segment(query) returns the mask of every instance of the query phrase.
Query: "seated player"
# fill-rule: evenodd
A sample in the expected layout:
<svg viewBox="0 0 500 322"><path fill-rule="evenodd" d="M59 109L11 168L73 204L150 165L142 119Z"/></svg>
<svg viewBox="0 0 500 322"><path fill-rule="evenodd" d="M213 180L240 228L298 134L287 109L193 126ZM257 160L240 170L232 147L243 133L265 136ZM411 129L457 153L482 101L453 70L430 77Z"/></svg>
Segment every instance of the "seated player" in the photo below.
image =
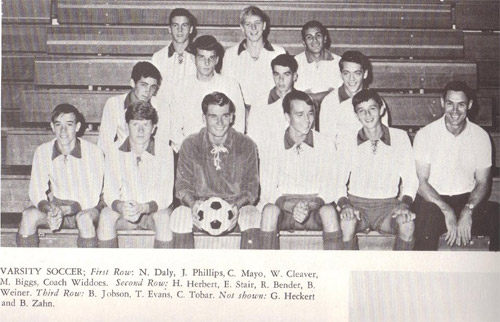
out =
<svg viewBox="0 0 500 322"><path fill-rule="evenodd" d="M108 150L112 148L115 142L122 143L128 136L128 127L125 120L125 113L129 105L134 102L139 101L149 102L158 90L162 80L160 73L154 65L148 62L143 61L136 64L133 68L131 76L131 84L132 90L127 93L112 97L108 99L104 107L100 127L98 141L98 146L107 154ZM162 136L168 136L168 129L162 129ZM169 118L168 113L160 112L162 118L165 113L164 118Z"/></svg>
<svg viewBox="0 0 500 322"><path fill-rule="evenodd" d="M331 40L327 28L323 26L320 22L314 20L308 22L303 26L301 31L302 39L306 47L305 51L295 56L298 64L298 73L300 76L296 83L295 87L299 90L304 91L310 95L319 106L324 97L332 91L342 85L342 80L339 66L340 56L334 54L329 51Z"/></svg>
<svg viewBox="0 0 500 322"><path fill-rule="evenodd" d="M261 227L261 249L279 249L279 241L278 230L323 230L323 249L342 249L342 237L335 207L332 203L335 199L335 191L337 155L335 145L331 139L313 130L314 116L314 102L306 93L299 91L292 91L283 98L283 110L289 126L277 135L268 138L268 142L265 146L259 147L261 178L261 205L263 205Z"/></svg>
<svg viewBox="0 0 500 322"><path fill-rule="evenodd" d="M363 127L356 133L352 133L344 137L339 149L341 157L340 168L340 176L343 190L337 203L341 210L340 216L344 245L344 249L357 249L355 233L368 230L374 230L397 235L394 250L412 250L414 242L413 233L415 216L409 209L417 191L418 185L412 148L407 133L402 130L387 127L381 123L381 118L385 106L379 95L373 90L364 89L356 94L352 100L358 118ZM401 199L397 199L400 186L401 181Z"/></svg>
<svg viewBox="0 0 500 322"><path fill-rule="evenodd" d="M192 75L196 73L195 61L193 53L190 47L191 40L195 32L196 24L195 26L196 19L189 11L183 8L175 8L170 13L168 25L168 30L171 34L172 40L167 46L154 53L152 57L152 62L159 70L163 78L161 87L158 96L160 101L168 100L172 94L174 84L187 75Z"/></svg>
<svg viewBox="0 0 500 322"><path fill-rule="evenodd" d="M358 51L347 51L343 54L339 64L343 84L328 94L323 100L321 106L319 121L320 132L333 137L338 137L353 132L357 133L362 126L354 110L352 102L352 97L363 89L369 72L369 63L368 58ZM382 117L382 123L387 126L388 124L388 114L386 110Z"/></svg>
<svg viewBox="0 0 500 322"><path fill-rule="evenodd" d="M129 135L121 144L115 144L114 148L107 153L105 164L104 199L108 206L102 210L97 231L100 248L118 248L117 229L146 229L155 230L154 248L172 248L172 235L169 222L171 211L169 207L173 199L174 169L173 153L171 148L166 144L156 140L152 135L158 121L157 111L146 101L136 101L129 105L125 114Z"/></svg>
<svg viewBox="0 0 500 322"><path fill-rule="evenodd" d="M98 205L103 183L104 158L102 152L95 144L76 138L82 124L83 117L75 107L69 104L60 104L53 110L51 118L51 128L55 135L55 139L39 146L35 152L32 167L29 189L29 196L33 205L23 211L16 244L20 247L38 247L39 242L37 232L37 227L48 224L53 231L57 231L60 227L69 228L78 228L79 234L77 242L78 247L96 247L97 243L95 227L99 214Z"/></svg>
<svg viewBox="0 0 500 322"><path fill-rule="evenodd" d="M268 19L263 11L257 7L250 6L243 9L240 14L240 23L241 29L245 37L238 45L228 48L224 57L222 74L226 76L233 77L240 83L245 101L246 105L253 106L263 97L267 97L270 89L274 86L272 74L269 70L270 62L277 56L286 52L282 47L270 43L267 38L269 32Z"/></svg>
<svg viewBox="0 0 500 322"><path fill-rule="evenodd" d="M288 125L284 117L282 104L283 98L290 92L294 90L294 84L297 79L297 70L298 66L294 57L288 54L282 54L277 56L271 62L271 66L275 87L271 89L265 102L262 102L252 107L248 117L247 134L259 145L262 140L266 140L269 135L274 131L282 132Z"/></svg>
<svg viewBox="0 0 500 322"><path fill-rule="evenodd" d="M258 248L260 213L253 204L257 200L259 185L257 150L255 143L245 135L234 130L231 126L235 108L231 100L223 93L215 92L205 96L201 104L206 127L202 128L198 133L191 135L184 140L179 153L175 186L176 195L180 200L182 205L175 209L172 215L171 226L174 233L174 244L176 248L194 248L193 229L199 230L200 226L199 220L196 214L199 207L202 202L212 197L217 197L221 198L230 204L234 215L233 221L237 221L242 234L241 241L241 249Z"/></svg>
<svg viewBox="0 0 500 322"><path fill-rule="evenodd" d="M172 135L171 138L174 149L178 150L182 142L188 135L199 132L203 125L204 116L200 112L201 103L206 95L215 91L224 92L234 103L235 108L234 129L242 133L245 131L245 108L241 89L239 84L235 79L221 75L216 72L217 67L224 56L222 45L212 36L206 35L197 38L192 46L195 52L196 74L185 77L175 86L171 108L172 115L171 122Z"/></svg>
<svg viewBox="0 0 500 322"><path fill-rule="evenodd" d="M490 174L492 163L492 148L489 136L481 127L468 120L467 115L473 104L471 89L462 81L452 81L445 86L441 101L444 112L443 117L427 125L418 132L414 141L414 147L417 173L420 185L414 205L414 210L417 216L416 225L416 250L437 250L440 235L446 233L447 245L467 246L473 235L490 235L490 250L499 250L499 227L498 210L485 213L486 201L490 187Z"/></svg>

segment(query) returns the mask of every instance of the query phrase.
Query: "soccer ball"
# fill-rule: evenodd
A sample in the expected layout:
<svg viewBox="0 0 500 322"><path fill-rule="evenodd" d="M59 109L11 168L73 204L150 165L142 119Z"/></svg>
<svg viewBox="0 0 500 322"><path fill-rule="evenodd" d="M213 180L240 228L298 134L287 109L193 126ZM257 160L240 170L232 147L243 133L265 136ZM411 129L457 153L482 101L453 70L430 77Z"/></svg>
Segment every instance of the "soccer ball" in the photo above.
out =
<svg viewBox="0 0 500 322"><path fill-rule="evenodd" d="M235 215L231 209L231 206L224 200L220 198L216 197L212 197L202 203L199 207L196 215L201 224L201 229L211 235L216 236L220 235L234 228L236 221L231 226L231 220Z"/></svg>

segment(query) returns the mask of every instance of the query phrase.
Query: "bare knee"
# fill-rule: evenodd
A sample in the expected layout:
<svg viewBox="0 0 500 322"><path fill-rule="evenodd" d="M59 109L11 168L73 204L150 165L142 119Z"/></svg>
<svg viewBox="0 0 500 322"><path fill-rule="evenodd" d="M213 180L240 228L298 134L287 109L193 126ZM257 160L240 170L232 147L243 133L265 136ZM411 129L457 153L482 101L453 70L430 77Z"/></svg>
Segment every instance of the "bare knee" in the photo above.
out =
<svg viewBox="0 0 500 322"><path fill-rule="evenodd" d="M152 215L155 225L157 239L164 241L172 240L172 232L170 228L170 218L172 213L172 209L166 208L168 209L163 209L153 214Z"/></svg>
<svg viewBox="0 0 500 322"><path fill-rule="evenodd" d="M171 212L170 221L170 227L173 232L178 233L188 233L192 232L193 222L191 210L189 207L183 206L179 206Z"/></svg>
<svg viewBox="0 0 500 322"><path fill-rule="evenodd" d="M277 230L279 217L281 210L279 207L274 204L266 204L263 209L262 213L261 226L261 230L266 232L273 231Z"/></svg>
<svg viewBox="0 0 500 322"><path fill-rule="evenodd" d="M99 239L106 239L113 238L116 232L116 221L120 218L120 214L107 207L100 212L98 227L97 231Z"/></svg>
<svg viewBox="0 0 500 322"><path fill-rule="evenodd" d="M261 213L259 212L255 206L245 206L240 209L238 221L241 231L243 231L254 228L260 228L261 217Z"/></svg>
<svg viewBox="0 0 500 322"><path fill-rule="evenodd" d="M43 224L46 220L47 215L34 207L30 207L22 211L22 217L21 221L19 225L19 233L22 235L31 235L36 233L36 230L39 225Z"/></svg>
<svg viewBox="0 0 500 322"><path fill-rule="evenodd" d="M403 223L401 216L398 216L396 220L396 221L398 225L398 235L402 240L407 241L411 241L413 238L414 231L415 227L414 222L413 220Z"/></svg>
<svg viewBox="0 0 500 322"><path fill-rule="evenodd" d="M90 238L95 237L95 228L94 223L97 218L98 214L95 212L88 212L84 211L86 212L80 212L74 216L76 216L76 223L80 233L81 237L86 238Z"/></svg>
<svg viewBox="0 0 500 322"><path fill-rule="evenodd" d="M324 231L329 232L337 231L340 229L339 224L337 212L334 206L330 204L322 206L319 210L319 214L322 222L323 228Z"/></svg>

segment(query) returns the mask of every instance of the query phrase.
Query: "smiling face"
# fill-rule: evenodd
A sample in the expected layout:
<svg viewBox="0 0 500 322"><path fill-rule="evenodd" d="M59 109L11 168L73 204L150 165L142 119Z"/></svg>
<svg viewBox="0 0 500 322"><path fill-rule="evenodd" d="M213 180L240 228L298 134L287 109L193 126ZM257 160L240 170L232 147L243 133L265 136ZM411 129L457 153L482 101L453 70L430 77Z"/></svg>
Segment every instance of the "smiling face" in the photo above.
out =
<svg viewBox="0 0 500 322"><path fill-rule="evenodd" d="M150 101L151 97L157 92L159 88L157 79L150 77L141 77L134 86L133 90L134 94L139 100L147 102Z"/></svg>
<svg viewBox="0 0 500 322"><path fill-rule="evenodd" d="M306 46L306 50L311 53L314 54L320 54L324 48L324 47L326 40L326 36L322 34L319 28L317 27L311 27L306 30L305 33L304 41Z"/></svg>
<svg viewBox="0 0 500 322"><path fill-rule="evenodd" d="M293 89L294 83L297 79L297 74L292 72L291 68L286 66L275 65L273 69L273 77L279 96L283 97Z"/></svg>
<svg viewBox="0 0 500 322"><path fill-rule="evenodd" d="M185 43L189 41L189 37L193 30L193 28L190 23L188 18L184 16L177 16L173 17L169 27L174 42L179 43Z"/></svg>
<svg viewBox="0 0 500 322"><path fill-rule="evenodd" d="M260 41L263 37L263 34L266 27L266 23L261 17L253 15L248 15L245 19L244 23L240 26L247 40L254 42Z"/></svg>
<svg viewBox="0 0 500 322"><path fill-rule="evenodd" d="M205 122L210 140L213 143L219 143L224 140L230 127L234 114L230 112L229 103L222 106L215 104L210 104L208 107L207 112L204 116L204 122Z"/></svg>
<svg viewBox="0 0 500 322"><path fill-rule="evenodd" d="M440 100L443 108L444 108L445 120L447 124L453 127L459 127L465 125L467 115L467 111L472 107L472 100L468 100L468 99L465 93L461 91L457 91L449 90L446 94L445 98Z"/></svg>
<svg viewBox="0 0 500 322"><path fill-rule="evenodd" d="M342 65L341 76L347 93L351 97L363 89L363 82L367 77L367 71L364 71L361 65L357 63L351 62L343 62Z"/></svg>
<svg viewBox="0 0 500 322"><path fill-rule="evenodd" d="M215 69L219 59L215 50L209 50L197 49L196 58L196 63L197 73L198 79L203 78L210 78L214 75Z"/></svg>
<svg viewBox="0 0 500 322"><path fill-rule="evenodd" d="M135 144L140 146L148 144L150 140L155 127L151 120L137 120L131 119L128 124L129 132L129 137L132 144Z"/></svg>
<svg viewBox="0 0 500 322"><path fill-rule="evenodd" d="M55 135L58 144L61 149L65 148L65 147L69 149L73 147L76 141L77 133L80 129L81 123L76 121L76 117L74 113L68 113L64 114L60 114L51 124L51 127Z"/></svg>
<svg viewBox="0 0 500 322"><path fill-rule="evenodd" d="M307 135L312 127L314 123L314 106L308 105L305 101L296 99L290 102L290 114L285 113L285 117L289 125L290 130L292 135Z"/></svg>
<svg viewBox="0 0 500 322"><path fill-rule="evenodd" d="M357 105L355 109L357 116L364 128L371 129L375 128L380 125L380 119L383 112L381 108L378 104L374 99L369 99L368 101L362 102Z"/></svg>

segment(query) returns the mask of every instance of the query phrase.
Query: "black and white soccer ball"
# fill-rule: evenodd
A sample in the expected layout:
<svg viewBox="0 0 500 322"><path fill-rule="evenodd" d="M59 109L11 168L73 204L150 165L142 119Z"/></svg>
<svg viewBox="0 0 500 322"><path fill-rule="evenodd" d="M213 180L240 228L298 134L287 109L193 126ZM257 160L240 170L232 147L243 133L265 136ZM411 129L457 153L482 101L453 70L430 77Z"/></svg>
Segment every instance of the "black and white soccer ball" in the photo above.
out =
<svg viewBox="0 0 500 322"><path fill-rule="evenodd" d="M233 229L236 224L235 220L231 225L231 219L233 219L235 215L233 212L229 203L222 199L217 197L213 197L203 202L201 205L200 205L196 214L201 225L199 228L213 236L217 236L222 234Z"/></svg>

